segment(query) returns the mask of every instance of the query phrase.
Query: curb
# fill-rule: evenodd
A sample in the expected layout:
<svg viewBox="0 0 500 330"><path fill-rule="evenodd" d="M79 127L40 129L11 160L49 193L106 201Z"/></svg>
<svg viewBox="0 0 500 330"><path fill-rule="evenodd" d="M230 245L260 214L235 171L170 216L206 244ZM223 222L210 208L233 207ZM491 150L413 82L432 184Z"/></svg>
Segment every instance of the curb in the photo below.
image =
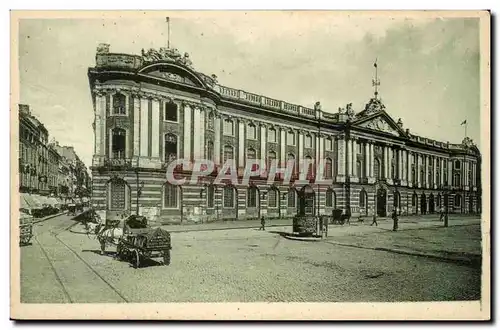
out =
<svg viewBox="0 0 500 330"><path fill-rule="evenodd" d="M310 242L317 242L322 241L322 238L320 237L304 237L288 235L283 235L282 237L286 238L286 239L299 241Z"/></svg>
<svg viewBox="0 0 500 330"><path fill-rule="evenodd" d="M166 230L172 233L196 232L213 231L226 230L245 229L260 228L260 225L252 226L230 227L217 228L203 229L189 229L173 230L169 231L168 229L168 225L166 226L159 226ZM291 226L291 224L277 224L275 225L266 225L266 228L273 227L280 227Z"/></svg>
<svg viewBox="0 0 500 330"><path fill-rule="evenodd" d="M64 211L66 212L63 212L51 215L41 219L36 220L38 221L33 221L33 225L34 224L46 221L47 220L54 218L58 216L63 215L68 213L68 211Z"/></svg>

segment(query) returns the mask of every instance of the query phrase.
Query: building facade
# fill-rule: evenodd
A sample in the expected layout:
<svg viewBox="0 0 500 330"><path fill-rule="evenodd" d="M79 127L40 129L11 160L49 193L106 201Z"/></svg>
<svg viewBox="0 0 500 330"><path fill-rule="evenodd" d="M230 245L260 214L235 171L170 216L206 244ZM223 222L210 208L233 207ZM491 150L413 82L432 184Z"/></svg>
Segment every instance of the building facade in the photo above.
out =
<svg viewBox="0 0 500 330"><path fill-rule="evenodd" d="M109 53L109 45L101 44L97 50L95 67L89 68L88 74L95 115L94 128L95 139L92 172L92 204L103 212L136 212L155 215L167 222L187 221L192 218L211 219L243 219L261 217L293 217L297 211L299 191L309 184L316 192L313 213L330 214L333 209L350 209L353 214L387 216L395 207L401 215L433 213L446 206L451 213L480 213L481 187L481 157L477 146L468 138L457 144L437 141L412 134L402 121L392 119L376 92L361 111L355 112L350 103L335 113L323 111L319 102L310 108L219 85L215 77L195 71L187 53L183 57L174 49L150 50L139 55ZM240 176L249 159L265 159L266 165L274 160L282 164L290 160L297 160L291 182L284 184L281 176L274 177L270 186L266 177L253 177L248 184L213 184L217 172L227 159L234 159ZM203 177L197 182L174 185L166 181L165 168L176 159L207 159L216 163L215 173ZM298 182L299 160L320 161L325 163L324 176L328 182L315 183L315 168L310 168L309 183ZM179 175L190 178L190 167L182 167Z"/></svg>

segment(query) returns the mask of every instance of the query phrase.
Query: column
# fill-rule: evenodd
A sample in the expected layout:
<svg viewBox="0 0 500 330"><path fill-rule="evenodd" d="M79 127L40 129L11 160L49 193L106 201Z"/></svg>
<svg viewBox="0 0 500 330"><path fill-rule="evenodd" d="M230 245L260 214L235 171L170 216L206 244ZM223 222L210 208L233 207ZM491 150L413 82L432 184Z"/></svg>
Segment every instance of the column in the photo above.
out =
<svg viewBox="0 0 500 330"><path fill-rule="evenodd" d="M192 110L190 106L186 104L184 106L184 139L183 144L184 142L184 147L183 158L186 160L191 161L191 136L193 135L191 129L191 122Z"/></svg>
<svg viewBox="0 0 500 330"><path fill-rule="evenodd" d="M352 175L355 179L356 182L357 174L357 155L358 151L357 144L357 140L358 139L354 138L351 140L352 146Z"/></svg>
<svg viewBox="0 0 500 330"><path fill-rule="evenodd" d="M406 151L407 165L407 170L406 177L408 184L409 188L410 187L413 185L411 171L413 159L412 158L412 154L410 151Z"/></svg>
<svg viewBox="0 0 500 330"><path fill-rule="evenodd" d="M151 158L159 158L159 144L160 138L159 134L160 116L160 106L158 97L152 100L152 106L151 129Z"/></svg>
<svg viewBox="0 0 500 330"><path fill-rule="evenodd" d="M346 175L346 166L345 168L346 162L346 142L345 137L341 136L343 137L339 137L338 142L337 167L338 171L337 172L339 177L342 178L340 181L343 181L343 177Z"/></svg>
<svg viewBox="0 0 500 330"><path fill-rule="evenodd" d="M95 124L94 130L95 134L95 156L97 156L97 164L101 165L101 157L105 155L105 148L106 134L105 130L106 118L106 98L104 94L97 92L96 95Z"/></svg>
<svg viewBox="0 0 500 330"><path fill-rule="evenodd" d="M319 139L319 157L317 161L317 163L321 162L324 158L324 140L325 140L324 136L320 136Z"/></svg>
<svg viewBox="0 0 500 330"><path fill-rule="evenodd" d="M206 153L205 136L206 126L205 128L206 123L205 116L206 118L206 113L207 113L204 108L200 108L200 148L201 146L200 157L203 159L207 158L206 157Z"/></svg>
<svg viewBox="0 0 500 330"><path fill-rule="evenodd" d="M352 140L347 140L347 175L352 176Z"/></svg>
<svg viewBox="0 0 500 330"><path fill-rule="evenodd" d="M420 154L416 154L416 162L415 166L417 179L417 187L420 188L421 186L421 174L420 167L422 163L422 159Z"/></svg>
<svg viewBox="0 0 500 330"><path fill-rule="evenodd" d="M436 182L437 180L436 171L437 173L437 164L438 158L434 157L433 158L433 188L437 188L438 182Z"/></svg>
<svg viewBox="0 0 500 330"><path fill-rule="evenodd" d="M284 127L280 127L280 149L279 160L283 166L286 166L287 158L285 154L286 140L286 132Z"/></svg>
<svg viewBox="0 0 500 330"><path fill-rule="evenodd" d="M149 139L149 99L145 98L141 98L140 105L141 110L140 111L140 157L148 157Z"/></svg>
<svg viewBox="0 0 500 330"><path fill-rule="evenodd" d="M261 145L260 146L260 151L261 167L265 167L266 165L265 159L267 158L266 150L267 140L267 126L263 124L261 124L260 127L260 137L261 135L260 141Z"/></svg>
<svg viewBox="0 0 500 330"><path fill-rule="evenodd" d="M383 170L382 176L383 178L387 178L387 172L388 154L388 150L387 146L384 146L383 149L383 162L382 166Z"/></svg>
<svg viewBox="0 0 500 330"><path fill-rule="evenodd" d="M472 164L472 187L475 188L476 186L476 169L477 165L474 161Z"/></svg>
<svg viewBox="0 0 500 330"><path fill-rule="evenodd" d="M371 141L369 144L369 166L370 168L369 177L372 178L374 177L374 145Z"/></svg>
<svg viewBox="0 0 500 330"><path fill-rule="evenodd" d="M368 142L365 142L364 147L365 145L365 177L370 177L370 146Z"/></svg>
<svg viewBox="0 0 500 330"><path fill-rule="evenodd" d="M303 131L299 131L298 142L298 160L299 162L303 160L304 156L304 133Z"/></svg>
<svg viewBox="0 0 500 330"><path fill-rule="evenodd" d="M441 170L440 177L441 177L440 182L440 183L438 184L443 185L445 184L444 179L444 166L445 162L444 158L440 158L440 172Z"/></svg>
<svg viewBox="0 0 500 330"><path fill-rule="evenodd" d="M221 156L221 118L217 115L214 119L214 161L216 166L220 166Z"/></svg>
<svg viewBox="0 0 500 330"><path fill-rule="evenodd" d="M397 156L398 162L397 167L398 175L397 175L399 180L403 180L404 176L403 177L404 168L403 155L404 151L402 149L398 149L397 152Z"/></svg>
<svg viewBox="0 0 500 330"><path fill-rule="evenodd" d="M452 176L452 161L450 160L448 160L448 185L453 187L454 183Z"/></svg>
<svg viewBox="0 0 500 330"><path fill-rule="evenodd" d="M140 156L140 114L141 116L140 109L141 105L140 100L140 96L138 95L133 95L134 116L133 129L134 133L133 140L133 156L136 157Z"/></svg>
<svg viewBox="0 0 500 330"><path fill-rule="evenodd" d="M245 122L241 120L238 120L238 167L244 167L245 165Z"/></svg>
<svg viewBox="0 0 500 330"><path fill-rule="evenodd" d="M200 159L202 149L200 135L201 137L201 112L198 106L196 106L193 110L193 130L194 134L192 135L193 143L193 160L195 161L199 159Z"/></svg>

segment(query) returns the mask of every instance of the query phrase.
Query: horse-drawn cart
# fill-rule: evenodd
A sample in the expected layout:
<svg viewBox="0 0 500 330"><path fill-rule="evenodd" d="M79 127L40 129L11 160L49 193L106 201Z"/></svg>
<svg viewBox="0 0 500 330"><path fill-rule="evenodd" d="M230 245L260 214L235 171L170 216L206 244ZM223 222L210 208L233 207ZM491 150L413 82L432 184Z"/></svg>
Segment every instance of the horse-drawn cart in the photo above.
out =
<svg viewBox="0 0 500 330"><path fill-rule="evenodd" d="M117 249L117 258L124 260L130 260L135 268L139 268L143 260L161 257L163 260L164 265L169 265L171 259L170 257L171 243L170 233L160 228L148 228L145 217L136 216L132 216L124 222L123 236L119 238Z"/></svg>

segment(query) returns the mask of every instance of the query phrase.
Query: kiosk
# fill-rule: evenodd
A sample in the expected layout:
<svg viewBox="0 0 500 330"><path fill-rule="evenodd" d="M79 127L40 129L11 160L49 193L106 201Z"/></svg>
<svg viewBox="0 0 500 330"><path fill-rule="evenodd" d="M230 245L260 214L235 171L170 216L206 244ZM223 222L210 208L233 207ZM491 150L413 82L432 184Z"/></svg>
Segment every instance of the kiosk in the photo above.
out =
<svg viewBox="0 0 500 330"><path fill-rule="evenodd" d="M307 185L302 188L298 193L299 206L297 215L293 218L293 231L295 235L302 236L319 236L321 229L319 225L319 218L316 214L315 205L315 193L311 186Z"/></svg>

